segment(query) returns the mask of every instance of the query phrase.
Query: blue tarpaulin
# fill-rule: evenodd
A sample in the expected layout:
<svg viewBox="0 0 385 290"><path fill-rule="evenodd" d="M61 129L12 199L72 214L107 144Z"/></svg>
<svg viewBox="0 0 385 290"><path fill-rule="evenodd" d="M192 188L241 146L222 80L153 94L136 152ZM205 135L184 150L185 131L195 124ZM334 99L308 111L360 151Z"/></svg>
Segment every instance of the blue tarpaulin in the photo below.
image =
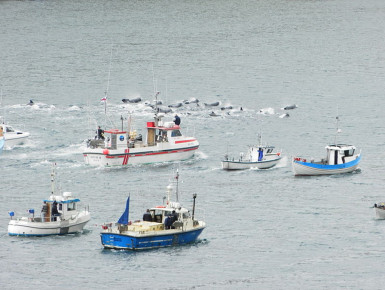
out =
<svg viewBox="0 0 385 290"><path fill-rule="evenodd" d="M124 212L118 221L119 224L122 224L127 225L129 221L129 203L130 197L128 197L126 205L126 208Z"/></svg>

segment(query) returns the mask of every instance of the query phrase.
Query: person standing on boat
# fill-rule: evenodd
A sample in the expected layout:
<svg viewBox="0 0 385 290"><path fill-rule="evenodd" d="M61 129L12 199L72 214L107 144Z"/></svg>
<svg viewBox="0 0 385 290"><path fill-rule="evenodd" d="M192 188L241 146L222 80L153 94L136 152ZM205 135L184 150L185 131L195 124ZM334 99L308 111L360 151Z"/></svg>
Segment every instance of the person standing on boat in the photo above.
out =
<svg viewBox="0 0 385 290"><path fill-rule="evenodd" d="M264 149L260 148L258 150L258 161L262 161L263 157L263 150Z"/></svg>
<svg viewBox="0 0 385 290"><path fill-rule="evenodd" d="M152 216L149 209L147 209L146 213L144 213L143 217L143 221L153 222L152 221Z"/></svg>
<svg viewBox="0 0 385 290"><path fill-rule="evenodd" d="M45 200L41 211L42 217L42 222L45 222L45 219L47 215L48 211L48 206Z"/></svg>
<svg viewBox="0 0 385 290"><path fill-rule="evenodd" d="M175 125L178 125L179 126L181 122L181 121L180 117L176 114L175 115L174 121Z"/></svg>
<svg viewBox="0 0 385 290"><path fill-rule="evenodd" d="M55 222L57 218L56 217L60 215L58 211L57 204L57 202L55 201L53 202L52 211L52 216L54 217L53 219Z"/></svg>
<svg viewBox="0 0 385 290"><path fill-rule="evenodd" d="M104 136L104 130L102 130L100 126L98 126L97 133L97 139L105 140L103 139L105 139Z"/></svg>

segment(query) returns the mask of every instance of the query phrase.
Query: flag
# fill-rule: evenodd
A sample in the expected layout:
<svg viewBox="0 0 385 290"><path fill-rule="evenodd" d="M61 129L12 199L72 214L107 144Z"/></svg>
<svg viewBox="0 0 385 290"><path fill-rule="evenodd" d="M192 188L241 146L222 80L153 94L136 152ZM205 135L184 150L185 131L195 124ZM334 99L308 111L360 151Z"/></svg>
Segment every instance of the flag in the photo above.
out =
<svg viewBox="0 0 385 290"><path fill-rule="evenodd" d="M102 102L105 101L103 102L107 101L107 97L106 96L102 98L101 99Z"/></svg>
<svg viewBox="0 0 385 290"><path fill-rule="evenodd" d="M127 225L129 221L129 207L130 197L128 197L126 205L126 208L124 212L118 221L119 224Z"/></svg>

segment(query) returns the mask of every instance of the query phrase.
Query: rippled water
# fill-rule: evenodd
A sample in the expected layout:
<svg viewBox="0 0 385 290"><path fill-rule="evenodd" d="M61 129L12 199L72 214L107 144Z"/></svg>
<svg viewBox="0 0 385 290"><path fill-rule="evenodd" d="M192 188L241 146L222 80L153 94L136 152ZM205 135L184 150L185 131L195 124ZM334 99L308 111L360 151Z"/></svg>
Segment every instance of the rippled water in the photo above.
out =
<svg viewBox="0 0 385 290"><path fill-rule="evenodd" d="M383 276L384 222L376 220L372 205L385 199L383 192L384 174L383 147L385 143L383 106L385 55L384 23L385 5L382 1L220 1L80 1L0 1L0 82L2 86L1 114L11 124L32 134L26 145L4 151L0 158L2 176L0 212L0 285L4 288L50 288L175 289L184 288L207 289L252 289L383 288L377 283ZM96 126L105 122L103 105L99 101L108 85L108 116L115 126L120 127L120 117L131 113L136 128L140 130L153 115L144 105L123 105L120 99L138 97L151 101L154 90L159 90L161 99L167 104L194 97L208 103L216 101L235 107L230 111L213 110L220 116L210 117L211 108L184 107L178 110L185 133L196 136L202 145L193 159L177 164L147 165L123 169L92 168L84 165L82 154L86 139L92 137ZM126 195L131 194L131 218L140 218L144 209L160 203L176 167L180 172L183 204L190 207L193 193L198 193L197 204L200 216L208 223L197 244L135 253L103 250L99 239L100 223L117 220L124 209ZM50 191L50 169L52 161L58 163L59 184L64 191L73 191L93 212L84 234L43 238L20 238L7 236L8 211L13 210L19 215L26 214L28 207L38 209ZM294 154L323 158L325 145L334 141L336 114L341 118L339 141L354 144L361 149L363 157L359 172L349 175L295 178L291 172L290 159ZM226 152L234 156L256 141L256 134L261 130L265 141L283 150L285 157L278 167L264 171L224 172L220 167L220 160ZM288 118L279 118L284 112L281 107L298 104ZM31 98L36 106L25 106Z"/></svg>

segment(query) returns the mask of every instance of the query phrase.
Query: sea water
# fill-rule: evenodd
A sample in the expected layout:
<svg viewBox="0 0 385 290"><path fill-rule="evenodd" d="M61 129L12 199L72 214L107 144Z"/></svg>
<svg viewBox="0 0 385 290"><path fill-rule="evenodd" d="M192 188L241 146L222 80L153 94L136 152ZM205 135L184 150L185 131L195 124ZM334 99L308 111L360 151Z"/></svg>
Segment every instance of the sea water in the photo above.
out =
<svg viewBox="0 0 385 290"><path fill-rule="evenodd" d="M384 147L385 143L383 106L385 66L385 3L379 0L359 1L233 1L0 1L0 82L2 90L1 114L13 127L32 133L26 144L4 151L0 157L1 176L0 195L0 284L2 289L46 288L69 289L192 289L316 289L320 288L381 289L384 275L385 222L375 219L373 203L384 201ZM82 155L87 139L94 137L97 126L116 128L126 127L130 115L132 128L145 136L144 126L153 119L153 112L143 101L153 101L156 91L165 105L196 97L201 105L182 106L164 117L170 122L176 112L180 116L183 133L197 138L201 145L194 158L178 163L145 165L126 168L98 168L85 166ZM177 169L180 174L180 200L186 207L192 207L192 194L196 193L197 216L208 223L197 244L139 252L103 250L99 235L103 222L116 222L123 211L127 195L131 196L130 220L140 219L146 208L160 204ZM92 217L83 234L37 238L11 237L7 235L8 211L15 211L17 216L27 215L31 207L39 214L43 199L50 195L50 170L53 162L57 163L57 181L61 191L72 191L91 211ZM362 161L358 172L337 176L294 178L290 162L293 156L325 158L325 145L336 142L356 145L362 152ZM283 159L277 167L267 170L225 171L221 170L221 160L226 153L236 158L257 140L257 133L262 133L263 142L282 150ZM142 97L143 103L124 105L120 99ZM216 102L222 103L217 107L204 107L203 103ZM294 104L299 108L285 112L282 107ZM342 133L335 135L337 115ZM107 107L99 100L107 94ZM233 110L219 109L231 105ZM218 117L208 116L213 111ZM35 105L26 105L32 99Z"/></svg>

